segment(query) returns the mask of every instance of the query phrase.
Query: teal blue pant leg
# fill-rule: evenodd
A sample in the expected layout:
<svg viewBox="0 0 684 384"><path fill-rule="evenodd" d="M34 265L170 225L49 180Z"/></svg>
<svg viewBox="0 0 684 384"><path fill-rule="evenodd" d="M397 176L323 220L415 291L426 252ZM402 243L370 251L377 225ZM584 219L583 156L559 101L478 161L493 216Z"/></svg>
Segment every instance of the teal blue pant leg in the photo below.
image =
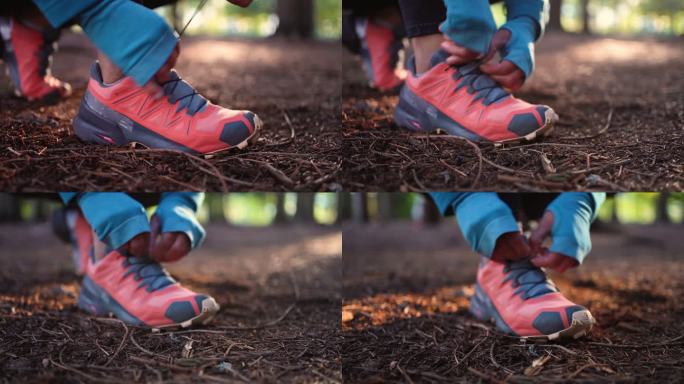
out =
<svg viewBox="0 0 684 384"><path fill-rule="evenodd" d="M178 36L166 23L163 18L151 10L130 0L103 0L99 1L87 0L82 1L60 0L33 0L53 27L60 27L69 20L75 20L94 44L101 51L121 69L125 75L132 77L138 85L145 85L169 58L178 42Z"/></svg>
<svg viewBox="0 0 684 384"><path fill-rule="evenodd" d="M197 248L202 242L206 235L204 230L196 216L204 199L204 193L182 192L170 192L162 194L162 198L155 213L158 217L161 223L161 232L181 232L187 235L190 240L192 249Z"/></svg>

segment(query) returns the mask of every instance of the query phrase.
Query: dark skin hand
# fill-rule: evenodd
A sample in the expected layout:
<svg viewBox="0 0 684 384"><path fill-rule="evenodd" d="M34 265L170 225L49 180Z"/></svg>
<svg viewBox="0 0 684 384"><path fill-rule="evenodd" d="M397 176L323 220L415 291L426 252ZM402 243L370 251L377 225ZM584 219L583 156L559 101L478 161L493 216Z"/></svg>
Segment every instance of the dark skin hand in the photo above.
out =
<svg viewBox="0 0 684 384"><path fill-rule="evenodd" d="M503 260L511 260L516 261L528 258L532 251L527 239L519 232L510 232L502 235L497 239L492 256L493 259Z"/></svg>
<svg viewBox="0 0 684 384"><path fill-rule="evenodd" d="M488 53L484 55L459 45L452 41L447 39L442 43L442 47L446 52L450 54L446 61L449 65L463 65L477 60L481 60L480 70L484 73L488 74L493 80L512 91L516 91L524 84L525 80L524 72L511 62L506 60L498 62L495 59L496 52L504 48L511 36L511 32L506 29L499 29L495 34L492 39Z"/></svg>
<svg viewBox="0 0 684 384"><path fill-rule="evenodd" d="M157 216L153 216L151 222L151 232L142 233L136 236L127 243L123 248L129 253L138 257L148 257L158 262L174 262L184 257L190 252L191 248L190 240L187 235L181 232L171 232L161 233L161 223Z"/></svg>
<svg viewBox="0 0 684 384"><path fill-rule="evenodd" d="M551 235L554 221L554 214L548 210L543 216L538 226L532 232L530 236L530 244L533 250L534 255L530 261L536 266L551 269L559 272L563 272L571 268L578 266L579 264L574 258L555 252L550 252L547 248L543 246L544 241Z"/></svg>

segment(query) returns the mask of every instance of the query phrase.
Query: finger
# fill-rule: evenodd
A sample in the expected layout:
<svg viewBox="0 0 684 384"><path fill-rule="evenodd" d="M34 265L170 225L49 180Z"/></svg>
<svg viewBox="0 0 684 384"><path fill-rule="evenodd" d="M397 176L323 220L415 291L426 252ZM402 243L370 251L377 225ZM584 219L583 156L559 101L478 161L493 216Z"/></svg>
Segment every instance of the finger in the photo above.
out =
<svg viewBox="0 0 684 384"><path fill-rule="evenodd" d="M161 230L161 222L158 216L154 215L151 220L150 222L151 228L151 245L155 244L157 240Z"/></svg>
<svg viewBox="0 0 684 384"><path fill-rule="evenodd" d="M144 233L136 236L129 241L128 249L129 253L135 256L140 257L145 257L148 255L149 233Z"/></svg>
<svg viewBox="0 0 684 384"><path fill-rule="evenodd" d="M569 269L576 267L579 263L574 259L563 255L563 260L559 265L557 269L557 271L562 272L564 272Z"/></svg>
<svg viewBox="0 0 684 384"><path fill-rule="evenodd" d="M164 94L162 88L156 83L156 79L152 79L149 81L143 87L143 88L154 100L158 100L162 98Z"/></svg>
<svg viewBox="0 0 684 384"><path fill-rule="evenodd" d="M511 74L501 76L495 75L489 77L498 83L503 86L512 90L517 90L523 85L524 81L524 75L520 72L516 71Z"/></svg>
<svg viewBox="0 0 684 384"><path fill-rule="evenodd" d="M509 74L513 72L518 69L512 62L505 60L497 63L495 62L488 62L480 66L480 70L485 73L491 75L504 75Z"/></svg>
<svg viewBox="0 0 684 384"><path fill-rule="evenodd" d="M529 260L534 265L541 268L551 268L555 266L558 260L555 258L553 253L548 252L535 256Z"/></svg>
<svg viewBox="0 0 684 384"><path fill-rule="evenodd" d="M546 238L550 235L553 225L554 218L552 212L546 211L543 216L537 227L531 232L530 237L530 242L533 247L540 247L543 243Z"/></svg>
<svg viewBox="0 0 684 384"><path fill-rule="evenodd" d="M441 47L448 53L452 56L455 56L467 60L474 60L481 56L480 53L458 45L451 41L445 41L441 43Z"/></svg>
<svg viewBox="0 0 684 384"><path fill-rule="evenodd" d="M520 233L516 237L509 242L510 254L511 252L510 259L513 260L520 260L529 257L531 253L531 249L526 239Z"/></svg>
<svg viewBox="0 0 684 384"><path fill-rule="evenodd" d="M176 235L176 239L174 243L170 248L167 254L166 261L176 261L182 258L188 254L190 250L190 243L188 237L185 235L180 233Z"/></svg>
<svg viewBox="0 0 684 384"><path fill-rule="evenodd" d="M175 233L163 233L159 238L159 239L151 249L150 253L150 257L157 261L162 262L166 261L166 257L169 250L175 241Z"/></svg>

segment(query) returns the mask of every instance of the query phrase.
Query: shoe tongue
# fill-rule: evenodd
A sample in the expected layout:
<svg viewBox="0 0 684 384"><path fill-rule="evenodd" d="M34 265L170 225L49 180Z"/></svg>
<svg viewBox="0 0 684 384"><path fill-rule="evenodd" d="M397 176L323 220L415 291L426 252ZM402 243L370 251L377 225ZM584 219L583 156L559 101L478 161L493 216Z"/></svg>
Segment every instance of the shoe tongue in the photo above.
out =
<svg viewBox="0 0 684 384"><path fill-rule="evenodd" d="M187 108L189 114L192 115L202 109L207 103L207 99L196 93L193 87L188 83L179 77L175 70L171 70L169 75L170 79L164 83L163 87L164 93L168 95L169 102L173 104L180 100L177 111Z"/></svg>

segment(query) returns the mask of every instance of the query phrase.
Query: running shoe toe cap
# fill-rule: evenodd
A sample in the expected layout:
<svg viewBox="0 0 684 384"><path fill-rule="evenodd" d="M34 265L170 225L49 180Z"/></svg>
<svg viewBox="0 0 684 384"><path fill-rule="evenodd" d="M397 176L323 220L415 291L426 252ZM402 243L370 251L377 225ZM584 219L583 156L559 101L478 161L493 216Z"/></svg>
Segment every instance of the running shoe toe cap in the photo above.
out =
<svg viewBox="0 0 684 384"><path fill-rule="evenodd" d="M235 120L224 124L220 137L221 141L231 146L231 147L236 146L248 139L252 134L256 128L255 123L255 114L251 112L244 112L242 115L243 119Z"/></svg>

